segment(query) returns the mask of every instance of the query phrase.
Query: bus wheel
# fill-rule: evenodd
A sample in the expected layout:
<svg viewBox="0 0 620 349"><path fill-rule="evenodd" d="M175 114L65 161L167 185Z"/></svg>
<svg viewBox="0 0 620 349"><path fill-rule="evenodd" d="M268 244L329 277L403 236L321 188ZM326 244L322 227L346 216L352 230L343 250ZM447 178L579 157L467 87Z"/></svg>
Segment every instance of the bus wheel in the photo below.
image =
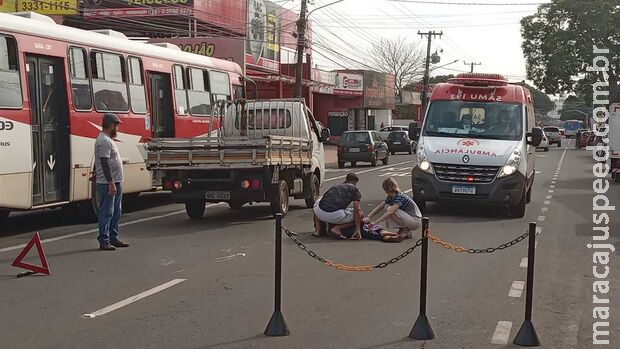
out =
<svg viewBox="0 0 620 349"><path fill-rule="evenodd" d="M202 218L204 214L206 205L206 202L203 200L194 200L186 202L185 201L185 206L186 212L189 218L193 220L197 220Z"/></svg>
<svg viewBox="0 0 620 349"><path fill-rule="evenodd" d="M0 224L4 222L8 217L10 213L10 210L0 209Z"/></svg>
<svg viewBox="0 0 620 349"><path fill-rule="evenodd" d="M271 200L270 204L272 213L274 216L280 212L285 217L289 209L289 190L286 181L280 180L278 184L272 187L273 192L271 196Z"/></svg>

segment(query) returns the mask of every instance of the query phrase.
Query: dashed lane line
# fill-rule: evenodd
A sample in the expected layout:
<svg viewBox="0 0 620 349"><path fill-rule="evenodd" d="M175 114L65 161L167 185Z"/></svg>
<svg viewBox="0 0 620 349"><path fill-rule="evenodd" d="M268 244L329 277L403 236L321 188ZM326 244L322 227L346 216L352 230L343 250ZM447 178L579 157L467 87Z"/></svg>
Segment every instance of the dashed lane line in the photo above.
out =
<svg viewBox="0 0 620 349"><path fill-rule="evenodd" d="M491 344L506 345L508 341L513 323L510 321L498 321L496 328L491 340Z"/></svg>
<svg viewBox="0 0 620 349"><path fill-rule="evenodd" d="M527 268L528 264L528 259L529 258L526 257L522 258L520 265L520 268Z"/></svg>
<svg viewBox="0 0 620 349"><path fill-rule="evenodd" d="M539 222L544 222L546 218L546 216L544 215L539 216L537 219Z"/></svg>
<svg viewBox="0 0 620 349"><path fill-rule="evenodd" d="M525 283L524 281L513 281L508 296L514 298L520 298L524 289Z"/></svg>
<svg viewBox="0 0 620 349"><path fill-rule="evenodd" d="M178 284L182 282L186 281L186 279L175 279L155 287L131 297L125 299L116 303L93 312L82 315L82 318L92 319L106 314L119 309L147 297L155 294Z"/></svg>
<svg viewBox="0 0 620 349"><path fill-rule="evenodd" d="M350 171L355 173L358 175L368 173L370 172L382 170L382 167L376 167L378 168L374 168L362 171L357 172L353 171ZM328 182L344 178L347 176L345 175L340 175L342 176L338 176L330 178L324 180L324 182ZM414 162L410 160L410 161L401 162L401 163L391 164L388 166L395 166L407 164Z"/></svg>

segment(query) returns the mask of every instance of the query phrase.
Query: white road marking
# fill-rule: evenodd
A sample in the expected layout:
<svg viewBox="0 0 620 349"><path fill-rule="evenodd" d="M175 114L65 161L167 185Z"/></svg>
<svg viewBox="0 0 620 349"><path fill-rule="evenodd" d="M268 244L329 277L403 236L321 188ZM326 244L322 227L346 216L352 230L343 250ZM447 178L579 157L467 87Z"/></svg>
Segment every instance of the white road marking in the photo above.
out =
<svg viewBox="0 0 620 349"><path fill-rule="evenodd" d="M527 268L528 264L528 259L529 258L526 257L522 258L520 265L520 268Z"/></svg>
<svg viewBox="0 0 620 349"><path fill-rule="evenodd" d="M544 203L544 205L549 205L551 201L549 200L545 200Z"/></svg>
<svg viewBox="0 0 620 349"><path fill-rule="evenodd" d="M541 174L542 172L537 170L536 172L535 170L535 174Z"/></svg>
<svg viewBox="0 0 620 349"><path fill-rule="evenodd" d="M542 233L542 229L541 227L537 227L536 230L536 235L540 235Z"/></svg>
<svg viewBox="0 0 620 349"><path fill-rule="evenodd" d="M546 198L547 199L549 200L552 199L553 196L551 195L547 195Z"/></svg>
<svg viewBox="0 0 620 349"><path fill-rule="evenodd" d="M555 185L550 185L550 188L553 189L555 188Z"/></svg>
<svg viewBox="0 0 620 349"><path fill-rule="evenodd" d="M56 237L42 240L41 243L47 243L76 237L98 232L98 228L95 228L84 231L63 235ZM157 219L164 218L179 214L185 212L185 210L176 211L162 215L144 218L126 222L119 224L119 227L123 227L126 226L140 223ZM22 244L13 246L0 249L0 253L5 252L21 249L23 249L27 244ZM214 206L213 204L209 206Z"/></svg>
<svg viewBox="0 0 620 349"><path fill-rule="evenodd" d="M516 298L520 298L524 289L525 283L524 281L514 281L511 286L508 296L511 297Z"/></svg>
<svg viewBox="0 0 620 349"><path fill-rule="evenodd" d="M546 217L545 215L540 215L542 216L539 216L537 220L540 222L541 222L545 221Z"/></svg>
<svg viewBox="0 0 620 349"><path fill-rule="evenodd" d="M378 171L382 169L381 167L376 167L378 168L373 168L368 170L360 171L361 172L349 171L355 173L358 175L375 171ZM324 180L324 182L328 182L344 178L347 176L345 175L340 175L342 176L338 176L330 178ZM394 166L412 163L413 161L409 160L411 161L407 161L399 163L394 164L391 166Z"/></svg>
<svg viewBox="0 0 620 349"><path fill-rule="evenodd" d="M507 345L513 323L510 321L498 321L495 331L492 337L491 342L492 344Z"/></svg>
<svg viewBox="0 0 620 349"><path fill-rule="evenodd" d="M407 194L412 192L412 189L408 189L408 190L403 191L403 193Z"/></svg>
<svg viewBox="0 0 620 349"><path fill-rule="evenodd" d="M538 245L538 241L535 241L535 249L536 249Z"/></svg>
<svg viewBox="0 0 620 349"><path fill-rule="evenodd" d="M240 256L244 257L247 255L244 253L237 253L235 254L226 256L217 258L215 261L217 263L231 260L236 257Z"/></svg>
<svg viewBox="0 0 620 349"><path fill-rule="evenodd" d="M92 319L106 314L119 309L123 307L164 290L180 283L186 281L186 279L175 279L141 293L118 302L93 312L82 315L83 318L87 318Z"/></svg>
<svg viewBox="0 0 620 349"><path fill-rule="evenodd" d="M556 184L558 182L554 180L550 183L552 184Z"/></svg>
<svg viewBox="0 0 620 349"><path fill-rule="evenodd" d="M549 208L547 207L542 207L541 210L543 212L547 212Z"/></svg>
<svg viewBox="0 0 620 349"><path fill-rule="evenodd" d="M554 190L551 189L547 191L550 193L554 193Z"/></svg>

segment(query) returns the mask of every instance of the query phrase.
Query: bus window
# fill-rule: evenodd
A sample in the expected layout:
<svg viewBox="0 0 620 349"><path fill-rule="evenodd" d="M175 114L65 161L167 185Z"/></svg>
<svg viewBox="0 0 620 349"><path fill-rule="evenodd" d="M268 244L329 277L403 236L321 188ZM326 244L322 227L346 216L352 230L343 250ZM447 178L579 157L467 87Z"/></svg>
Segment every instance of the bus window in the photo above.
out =
<svg viewBox="0 0 620 349"><path fill-rule="evenodd" d="M174 91L176 107L178 115L188 115L188 106L187 99L186 86L184 76L184 71L183 67L178 65L174 65Z"/></svg>
<svg viewBox="0 0 620 349"><path fill-rule="evenodd" d="M192 68L188 68L188 74L190 86L188 93L188 98L190 109L190 113L195 116L202 116L209 115L211 112L210 91L207 89L209 85L208 72L200 69Z"/></svg>
<svg viewBox="0 0 620 349"><path fill-rule="evenodd" d="M103 111L128 112L127 86L125 82L124 66L122 56L113 54L98 52L91 52L91 58L92 82L94 93L95 106L98 111Z"/></svg>
<svg viewBox="0 0 620 349"><path fill-rule="evenodd" d="M230 80L228 74L220 72L212 71L210 73L211 92L214 96L214 100L218 101L221 100L229 100L231 95L230 90Z"/></svg>
<svg viewBox="0 0 620 349"><path fill-rule="evenodd" d="M234 95L233 96L234 99L238 99L245 98L245 90L243 86L238 85L234 85L233 88Z"/></svg>
<svg viewBox="0 0 620 349"><path fill-rule="evenodd" d="M87 57L85 49L74 47L69 48L69 59L71 78L71 92L73 104L76 110L88 111L92 109L92 102L90 82L89 81L87 71Z"/></svg>
<svg viewBox="0 0 620 349"><path fill-rule="evenodd" d="M132 111L135 113L143 114L147 112L146 98L144 85L142 63L139 58L129 57L127 67L128 67L129 89L129 97Z"/></svg>
<svg viewBox="0 0 620 349"><path fill-rule="evenodd" d="M18 58L16 40L10 37L0 35L0 86L2 86L0 96L0 107L13 108L20 108L23 104L18 67Z"/></svg>

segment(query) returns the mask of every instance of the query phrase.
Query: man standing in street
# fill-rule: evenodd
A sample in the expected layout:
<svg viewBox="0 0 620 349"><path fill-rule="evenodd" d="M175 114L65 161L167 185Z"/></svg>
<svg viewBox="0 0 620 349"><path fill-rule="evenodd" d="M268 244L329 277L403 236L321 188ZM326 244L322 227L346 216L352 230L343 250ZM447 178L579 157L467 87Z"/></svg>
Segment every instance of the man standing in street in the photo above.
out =
<svg viewBox="0 0 620 349"><path fill-rule="evenodd" d="M129 245L119 240L118 235L119 223L121 215L121 210L123 173L122 160L114 139L117 134L118 127L121 122L117 115L110 113L103 114L102 131L96 140L95 145L95 164L96 180L97 198L99 205L98 218L99 234L98 239L100 246L100 250L108 251L112 251L119 247L128 247Z"/></svg>
<svg viewBox="0 0 620 349"><path fill-rule="evenodd" d="M361 194L359 190L356 186L359 180L358 176L353 173L349 173L346 178L344 183L331 187L315 204L313 208L315 225L315 231L314 236L320 236L320 231L321 221L333 225L329 232L335 236L342 239L346 239L341 230L355 226L355 231L351 239L358 240L362 238L360 229L362 218L362 214L360 206ZM353 202L354 206L353 210L347 207Z"/></svg>

